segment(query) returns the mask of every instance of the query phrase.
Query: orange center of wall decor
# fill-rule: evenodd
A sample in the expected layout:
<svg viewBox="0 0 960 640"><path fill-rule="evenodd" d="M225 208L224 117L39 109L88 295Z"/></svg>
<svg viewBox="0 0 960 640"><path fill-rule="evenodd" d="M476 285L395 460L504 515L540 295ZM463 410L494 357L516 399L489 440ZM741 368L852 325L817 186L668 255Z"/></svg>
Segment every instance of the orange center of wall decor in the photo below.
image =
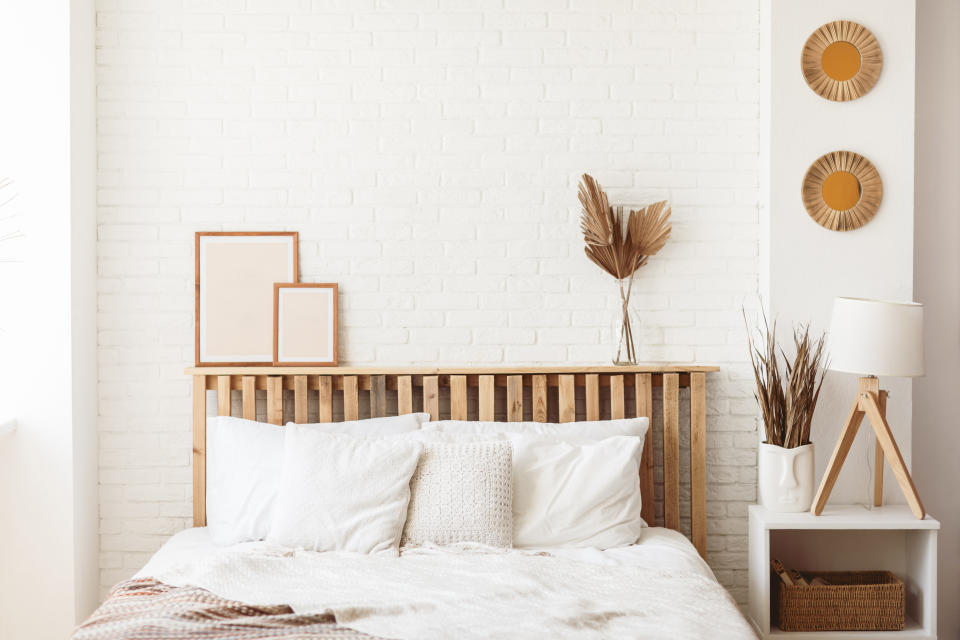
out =
<svg viewBox="0 0 960 640"><path fill-rule="evenodd" d="M827 46L822 53L821 62L823 72L832 79L841 82L853 78L859 71L861 64L861 56L857 47L846 41L837 41Z"/></svg>
<svg viewBox="0 0 960 640"><path fill-rule="evenodd" d="M845 211L854 207L859 201L861 197L861 184L853 174L845 171L837 171L827 176L823 182L821 190L822 199L830 208L839 211Z"/></svg>

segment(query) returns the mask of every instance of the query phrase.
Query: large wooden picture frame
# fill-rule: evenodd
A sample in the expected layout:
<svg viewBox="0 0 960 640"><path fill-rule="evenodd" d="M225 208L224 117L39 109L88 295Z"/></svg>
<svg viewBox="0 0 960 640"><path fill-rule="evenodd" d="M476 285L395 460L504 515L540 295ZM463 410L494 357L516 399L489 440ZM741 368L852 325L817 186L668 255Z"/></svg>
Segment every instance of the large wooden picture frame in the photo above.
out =
<svg viewBox="0 0 960 640"><path fill-rule="evenodd" d="M273 330L273 366L338 366L338 287L336 283L275 283L273 306L274 319Z"/></svg>
<svg viewBox="0 0 960 640"><path fill-rule="evenodd" d="M273 361L273 286L275 282L298 282L298 232L197 232L195 238L195 366L245 366L270 365Z"/></svg>

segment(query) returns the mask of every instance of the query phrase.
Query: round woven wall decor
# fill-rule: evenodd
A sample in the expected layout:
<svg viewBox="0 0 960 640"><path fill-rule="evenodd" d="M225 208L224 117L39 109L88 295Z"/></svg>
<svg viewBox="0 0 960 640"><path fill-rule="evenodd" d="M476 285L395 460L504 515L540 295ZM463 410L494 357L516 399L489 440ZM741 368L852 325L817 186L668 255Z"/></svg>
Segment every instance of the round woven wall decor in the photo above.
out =
<svg viewBox="0 0 960 640"><path fill-rule="evenodd" d="M876 39L870 31L861 25L850 21L840 20L825 24L810 35L803 49L801 63L803 73L807 83L816 94L833 101L847 101L857 99L871 90L879 77L883 62L882 52Z"/></svg>
<svg viewBox="0 0 960 640"><path fill-rule="evenodd" d="M848 231L861 227L873 218L882 200L882 181L874 165L861 155L847 151L836 151L821 156L808 169L803 181L802 194L804 205L811 218L825 228L837 231Z"/></svg>

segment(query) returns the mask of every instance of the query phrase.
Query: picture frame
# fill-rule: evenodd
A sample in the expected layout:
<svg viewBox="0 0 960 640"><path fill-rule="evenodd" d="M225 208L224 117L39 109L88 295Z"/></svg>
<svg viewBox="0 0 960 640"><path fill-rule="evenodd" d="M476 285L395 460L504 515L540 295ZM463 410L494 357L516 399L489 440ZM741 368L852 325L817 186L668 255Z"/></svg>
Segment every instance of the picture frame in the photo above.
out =
<svg viewBox="0 0 960 640"><path fill-rule="evenodd" d="M273 363L272 342L273 315L272 310L273 284L279 281L298 282L298 232L264 231L195 232L195 366L268 366Z"/></svg>
<svg viewBox="0 0 960 640"><path fill-rule="evenodd" d="M338 285L334 283L275 283L273 308L274 320L273 343L273 366L323 367L321 366L338 366Z"/></svg>

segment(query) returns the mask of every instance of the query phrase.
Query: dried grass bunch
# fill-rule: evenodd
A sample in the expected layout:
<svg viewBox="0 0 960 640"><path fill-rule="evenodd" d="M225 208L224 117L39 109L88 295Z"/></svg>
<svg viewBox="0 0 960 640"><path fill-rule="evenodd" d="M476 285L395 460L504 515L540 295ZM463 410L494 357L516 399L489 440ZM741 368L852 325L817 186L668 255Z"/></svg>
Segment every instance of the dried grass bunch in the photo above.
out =
<svg viewBox="0 0 960 640"><path fill-rule="evenodd" d="M796 353L791 364L782 348L778 347L776 339L776 321L771 328L764 314L763 327L759 342L755 344L753 334L747 327L751 362L757 387L755 397L763 417L767 443L787 448L793 448L809 444L812 421L826 369L825 334L821 334L818 338L811 337L809 325L795 328L793 336Z"/></svg>
<svg viewBox="0 0 960 640"><path fill-rule="evenodd" d="M598 182L589 175L584 174L579 185L579 198L581 205L581 228L585 243L585 252L588 258L602 269L618 280L623 313L620 344L626 349L625 360L619 352L614 361L635 364L637 359L629 316L629 302L635 272L646 263L649 257L660 251L670 237L671 229L670 219L671 209L666 201L659 201L637 210L625 211L622 206L611 207L606 194Z"/></svg>

